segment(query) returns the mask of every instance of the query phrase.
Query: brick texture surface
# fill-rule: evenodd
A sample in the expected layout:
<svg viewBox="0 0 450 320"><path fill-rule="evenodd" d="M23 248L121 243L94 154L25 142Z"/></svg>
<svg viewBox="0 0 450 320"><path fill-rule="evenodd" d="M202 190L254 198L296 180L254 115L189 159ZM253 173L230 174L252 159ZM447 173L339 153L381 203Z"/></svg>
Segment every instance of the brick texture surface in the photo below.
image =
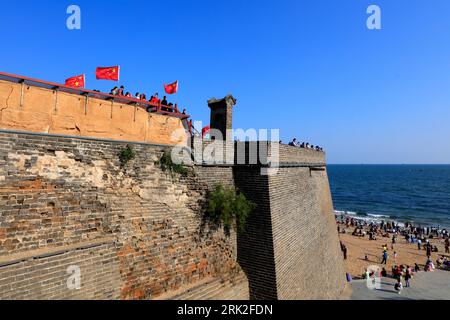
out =
<svg viewBox="0 0 450 320"><path fill-rule="evenodd" d="M147 144L132 143L137 157L121 168L118 155L127 144L119 142L37 134L25 134L2 131L0 135L0 299L153 299L177 293L177 297L218 298L249 297L253 299L336 299L344 287L344 270L334 220L333 209L323 153L280 146L280 158L284 164L274 176L262 175L260 165L234 165L227 166L197 165L190 167L188 177L165 173L155 164L167 147ZM229 232L210 224L205 214L206 194L217 183L239 188L257 207L248 219L244 233ZM82 279L80 291L67 289L67 266L79 265ZM183 294L183 290L194 286L199 289Z"/></svg>
<svg viewBox="0 0 450 320"><path fill-rule="evenodd" d="M0 262L0 287L10 289L0 290L0 299L13 298L44 298L151 299L169 291L178 289L207 277L226 278L240 270L236 260L236 237L209 225L203 216L203 206L208 185L203 183L192 174L185 178L164 173L155 163L163 153L164 147L134 143L136 158L121 169L118 153L125 147L124 143L67 138L54 136L0 133ZM73 250L63 255L47 258L26 257L31 252L45 252L106 237L114 237L114 244L108 248L83 251ZM82 274L87 274L82 283L83 287L77 294L64 291L64 276L68 263L80 264ZM47 273L50 264L55 267L55 276ZM24 261L17 263L17 256L25 256ZM107 271L103 272L103 265L108 266Z"/></svg>
<svg viewBox="0 0 450 320"><path fill-rule="evenodd" d="M343 261L335 225L333 210L326 171L312 171L308 168L281 168L276 176L270 177L270 199L277 284L278 299L328 299L337 298L341 293L345 284L345 272L343 266Z"/></svg>

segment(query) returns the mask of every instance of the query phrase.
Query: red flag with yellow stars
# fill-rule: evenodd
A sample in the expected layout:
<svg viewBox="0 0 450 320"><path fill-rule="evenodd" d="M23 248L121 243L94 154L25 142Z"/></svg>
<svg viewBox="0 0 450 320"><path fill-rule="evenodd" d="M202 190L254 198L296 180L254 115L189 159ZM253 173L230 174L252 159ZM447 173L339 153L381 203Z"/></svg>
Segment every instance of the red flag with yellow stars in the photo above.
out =
<svg viewBox="0 0 450 320"><path fill-rule="evenodd" d="M168 94L173 94L178 92L178 81L175 82L171 84L167 85L164 84L165 92Z"/></svg>
<svg viewBox="0 0 450 320"><path fill-rule="evenodd" d="M70 87L79 88L83 88L85 85L85 75L80 75L78 76L72 77L65 80L65 85Z"/></svg>
<svg viewBox="0 0 450 320"><path fill-rule="evenodd" d="M98 67L96 70L96 78L99 79L117 81L119 81L119 78L120 66L115 66L113 67Z"/></svg>

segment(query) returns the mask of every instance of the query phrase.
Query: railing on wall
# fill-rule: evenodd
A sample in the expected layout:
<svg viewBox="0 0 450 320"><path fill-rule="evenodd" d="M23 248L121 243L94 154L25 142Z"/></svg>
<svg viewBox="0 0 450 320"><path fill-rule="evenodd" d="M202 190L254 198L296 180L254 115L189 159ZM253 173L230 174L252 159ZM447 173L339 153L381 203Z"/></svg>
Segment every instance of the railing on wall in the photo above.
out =
<svg viewBox="0 0 450 320"><path fill-rule="evenodd" d="M177 105L173 106L166 106L159 103L155 103L145 100L138 99L131 97L113 95L81 88L75 88L60 84L27 77L0 72L0 80L4 80L25 85L33 86L72 94L79 95L89 98L94 98L107 101L113 101L118 103L130 105L138 107L148 111L148 112L160 114L179 118L183 120L190 118L190 116L176 111L179 110ZM22 86L20 102L22 106L23 96L23 87Z"/></svg>

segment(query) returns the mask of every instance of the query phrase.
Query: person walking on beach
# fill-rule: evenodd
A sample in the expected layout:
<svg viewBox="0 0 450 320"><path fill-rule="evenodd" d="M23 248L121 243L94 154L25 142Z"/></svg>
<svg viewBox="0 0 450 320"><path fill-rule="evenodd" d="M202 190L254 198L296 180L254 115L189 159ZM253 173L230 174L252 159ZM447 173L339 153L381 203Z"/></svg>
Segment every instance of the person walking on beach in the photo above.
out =
<svg viewBox="0 0 450 320"><path fill-rule="evenodd" d="M418 239L417 243L418 247L418 250L421 250L421 246L422 242L421 239Z"/></svg>
<svg viewBox="0 0 450 320"><path fill-rule="evenodd" d="M428 242L426 246L426 254L429 259L431 255L431 244Z"/></svg>
<svg viewBox="0 0 450 320"><path fill-rule="evenodd" d="M344 244L342 251L343 251L344 259L345 260L347 260L347 248Z"/></svg>
<svg viewBox="0 0 450 320"><path fill-rule="evenodd" d="M445 241L445 253L450 253L450 242L449 238L446 238Z"/></svg>
<svg viewBox="0 0 450 320"><path fill-rule="evenodd" d="M416 262L415 264L415 266L414 270L416 273L420 271L420 267L419 266Z"/></svg>
<svg viewBox="0 0 450 320"><path fill-rule="evenodd" d="M401 294L401 292L403 288L403 286L401 282L401 277L399 277L397 281L397 282L394 287L398 294Z"/></svg>
<svg viewBox="0 0 450 320"><path fill-rule="evenodd" d="M388 255L387 251L384 251L383 254L382 260L381 264L385 264L386 265L387 263Z"/></svg>
<svg viewBox="0 0 450 320"><path fill-rule="evenodd" d="M409 266L407 266L405 277L405 287L410 287L411 271Z"/></svg>

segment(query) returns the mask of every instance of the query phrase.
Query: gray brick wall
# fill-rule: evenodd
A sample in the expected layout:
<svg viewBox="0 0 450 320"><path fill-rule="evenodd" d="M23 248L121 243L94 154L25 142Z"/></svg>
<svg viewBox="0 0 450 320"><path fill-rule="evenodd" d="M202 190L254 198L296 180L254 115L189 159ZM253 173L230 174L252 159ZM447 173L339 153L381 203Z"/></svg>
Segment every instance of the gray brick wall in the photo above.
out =
<svg viewBox="0 0 450 320"><path fill-rule="evenodd" d="M0 132L0 299L19 298L46 299L151 299L177 291L210 278L218 278L232 282L233 278L241 279L240 271L245 271L251 299L302 299L338 297L344 285L343 261L339 249L327 176L325 166L324 153L281 146L280 155L283 165L276 176L263 176L259 165L217 166L194 166L187 177L165 173L155 164L167 146L132 143L137 157L122 169L118 155L127 143L123 142L7 132ZM204 214L207 191L218 183L238 188L258 206L249 218L244 233L228 233L210 224ZM80 265L84 276L81 291L69 292L65 286L67 278L66 269L69 264ZM98 243L91 248L85 243ZM113 239L106 243L101 242L106 238Z"/></svg>
<svg viewBox="0 0 450 320"><path fill-rule="evenodd" d="M281 168L277 176L270 177L270 197L275 258L278 299L330 299L339 297L345 285L345 273L335 225L333 209L326 171L312 171L308 168Z"/></svg>
<svg viewBox="0 0 450 320"><path fill-rule="evenodd" d="M45 257L38 259L31 259L7 266L0 267L0 299L18 300L43 299L41 300L56 299L60 300L65 299L120 299L120 289L123 283L119 270L119 263L114 246L110 244L106 244L99 247L66 251L50 257ZM70 275L67 269L72 265L80 268L81 289L70 289L67 284Z"/></svg>
<svg viewBox="0 0 450 320"><path fill-rule="evenodd" d="M274 248L272 228L272 218L270 210L270 198L268 177L260 174L260 168L256 166L247 167L243 166L239 166L234 168L233 172L236 185L247 197L251 201L256 204L256 209L249 217L246 223L245 231L238 235L238 261L248 278L250 295L251 299L264 300L270 300L277 299L276 278L276 273L274 259Z"/></svg>
<svg viewBox="0 0 450 320"><path fill-rule="evenodd" d="M111 298L130 299L151 299L170 291L177 290L208 277L226 278L235 275L240 269L236 261L236 238L234 234L229 235L204 221L203 206L208 185L191 173L185 178L164 173L155 163L165 150L164 146L133 144L136 156L125 168L121 168L118 155L127 143L41 135L33 135L2 132L0 136L0 287L10 289L0 290L0 299L25 297L35 299L64 298L107 299ZM63 282L65 269L68 262L82 265L85 270L93 270L104 263L110 265L108 273L90 276L83 281L84 288L76 294L64 291ZM62 248L77 246L81 243L100 240L111 236L114 240L107 253L99 249L84 250L90 254L88 259L75 249L65 254L46 259L41 256ZM45 276L48 263L56 264L58 275ZM27 290L39 273L43 281L36 282L32 290Z"/></svg>

